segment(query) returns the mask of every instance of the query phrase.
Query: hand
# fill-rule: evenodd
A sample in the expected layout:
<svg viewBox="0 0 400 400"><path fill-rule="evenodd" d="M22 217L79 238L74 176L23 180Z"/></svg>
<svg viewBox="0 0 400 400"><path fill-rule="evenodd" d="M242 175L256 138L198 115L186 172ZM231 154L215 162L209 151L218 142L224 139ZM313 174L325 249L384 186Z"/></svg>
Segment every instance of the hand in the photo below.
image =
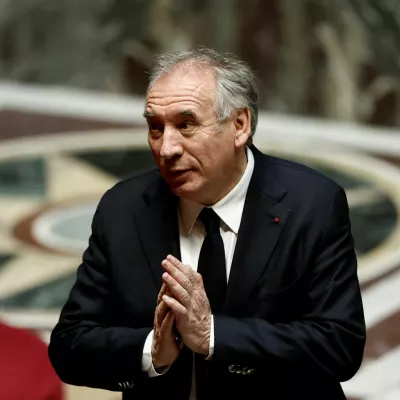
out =
<svg viewBox="0 0 400 400"><path fill-rule="evenodd" d="M202 276L189 266L183 264L173 256L169 255L162 263L165 272L162 277L170 293L163 294L162 298L174 315L177 328L181 335L184 344L193 351L201 354L208 355L209 349L211 322L211 308L203 284Z"/></svg>
<svg viewBox="0 0 400 400"><path fill-rule="evenodd" d="M158 300L155 313L152 349L152 360L154 368L158 368L170 365L176 360L180 352L180 348L176 340L175 341L176 336L173 329L173 325L175 320L174 315L169 309L167 304L161 298L168 292L168 288L164 283L158 295Z"/></svg>

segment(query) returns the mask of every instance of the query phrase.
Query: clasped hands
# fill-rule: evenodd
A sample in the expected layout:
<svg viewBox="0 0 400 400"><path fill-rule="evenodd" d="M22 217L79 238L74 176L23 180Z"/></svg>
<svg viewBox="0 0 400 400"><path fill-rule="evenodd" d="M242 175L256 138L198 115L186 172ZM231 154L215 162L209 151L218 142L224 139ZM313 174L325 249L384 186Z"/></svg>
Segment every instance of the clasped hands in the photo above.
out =
<svg viewBox="0 0 400 400"><path fill-rule="evenodd" d="M157 306L155 312L152 348L152 360L155 368L171 365L179 355L181 345L176 339L176 333L174 329L174 324L180 335L183 344L193 351L207 356L209 352L211 321L211 308L203 284L202 276L189 266L182 263L173 256L169 255L161 264L165 272L162 274L163 284L158 296Z"/></svg>

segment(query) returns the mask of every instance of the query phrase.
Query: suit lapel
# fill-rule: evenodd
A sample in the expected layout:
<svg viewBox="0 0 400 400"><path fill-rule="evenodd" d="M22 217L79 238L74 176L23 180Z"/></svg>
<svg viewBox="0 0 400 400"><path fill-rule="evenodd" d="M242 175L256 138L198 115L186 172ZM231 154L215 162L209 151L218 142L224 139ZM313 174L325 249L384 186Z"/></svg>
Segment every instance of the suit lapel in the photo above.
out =
<svg viewBox="0 0 400 400"><path fill-rule="evenodd" d="M178 202L178 198L172 194L167 185L159 176L156 181L147 189L143 195L143 202L135 214L135 218L136 224L143 249L148 261L158 290L160 290L162 283L161 275L163 271L161 265L162 261L169 253L180 259L179 229L177 208Z"/></svg>
<svg viewBox="0 0 400 400"><path fill-rule="evenodd" d="M241 305L251 294L259 278L268 266L268 262L292 212L280 203L286 192L278 183L270 170L272 166L266 165L266 157L254 147L251 148L255 157L255 167L246 198L242 216L242 221L240 226L229 278L227 296L225 306L225 312L231 313L235 310L240 309Z"/></svg>

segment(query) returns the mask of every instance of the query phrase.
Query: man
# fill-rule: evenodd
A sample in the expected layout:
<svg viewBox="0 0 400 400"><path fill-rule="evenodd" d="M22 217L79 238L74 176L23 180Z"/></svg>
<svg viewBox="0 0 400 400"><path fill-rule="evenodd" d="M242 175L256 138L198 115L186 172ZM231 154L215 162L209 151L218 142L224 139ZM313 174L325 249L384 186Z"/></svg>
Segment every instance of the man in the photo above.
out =
<svg viewBox="0 0 400 400"><path fill-rule="evenodd" d="M61 379L71 384L124 391L124 399L237 399L243 397L277 399L345 399L339 382L350 379L360 367L365 339L365 327L346 197L342 188L321 174L304 166L262 154L250 142L257 126L258 97L253 73L247 65L233 56L219 54L209 48L160 56L151 76L144 114L148 124L148 138L158 169L121 182L103 196L93 219L92 234L73 288L52 335L49 351L50 358Z"/></svg>

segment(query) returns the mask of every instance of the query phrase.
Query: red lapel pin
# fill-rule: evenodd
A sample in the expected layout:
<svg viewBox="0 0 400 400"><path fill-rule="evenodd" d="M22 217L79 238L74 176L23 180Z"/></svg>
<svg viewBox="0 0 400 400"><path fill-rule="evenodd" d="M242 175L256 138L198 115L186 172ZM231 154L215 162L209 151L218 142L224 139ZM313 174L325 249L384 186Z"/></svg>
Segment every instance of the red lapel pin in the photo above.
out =
<svg viewBox="0 0 400 400"><path fill-rule="evenodd" d="M279 223L280 222L280 218L279 217L275 217L275 220L274 218L275 223Z"/></svg>

